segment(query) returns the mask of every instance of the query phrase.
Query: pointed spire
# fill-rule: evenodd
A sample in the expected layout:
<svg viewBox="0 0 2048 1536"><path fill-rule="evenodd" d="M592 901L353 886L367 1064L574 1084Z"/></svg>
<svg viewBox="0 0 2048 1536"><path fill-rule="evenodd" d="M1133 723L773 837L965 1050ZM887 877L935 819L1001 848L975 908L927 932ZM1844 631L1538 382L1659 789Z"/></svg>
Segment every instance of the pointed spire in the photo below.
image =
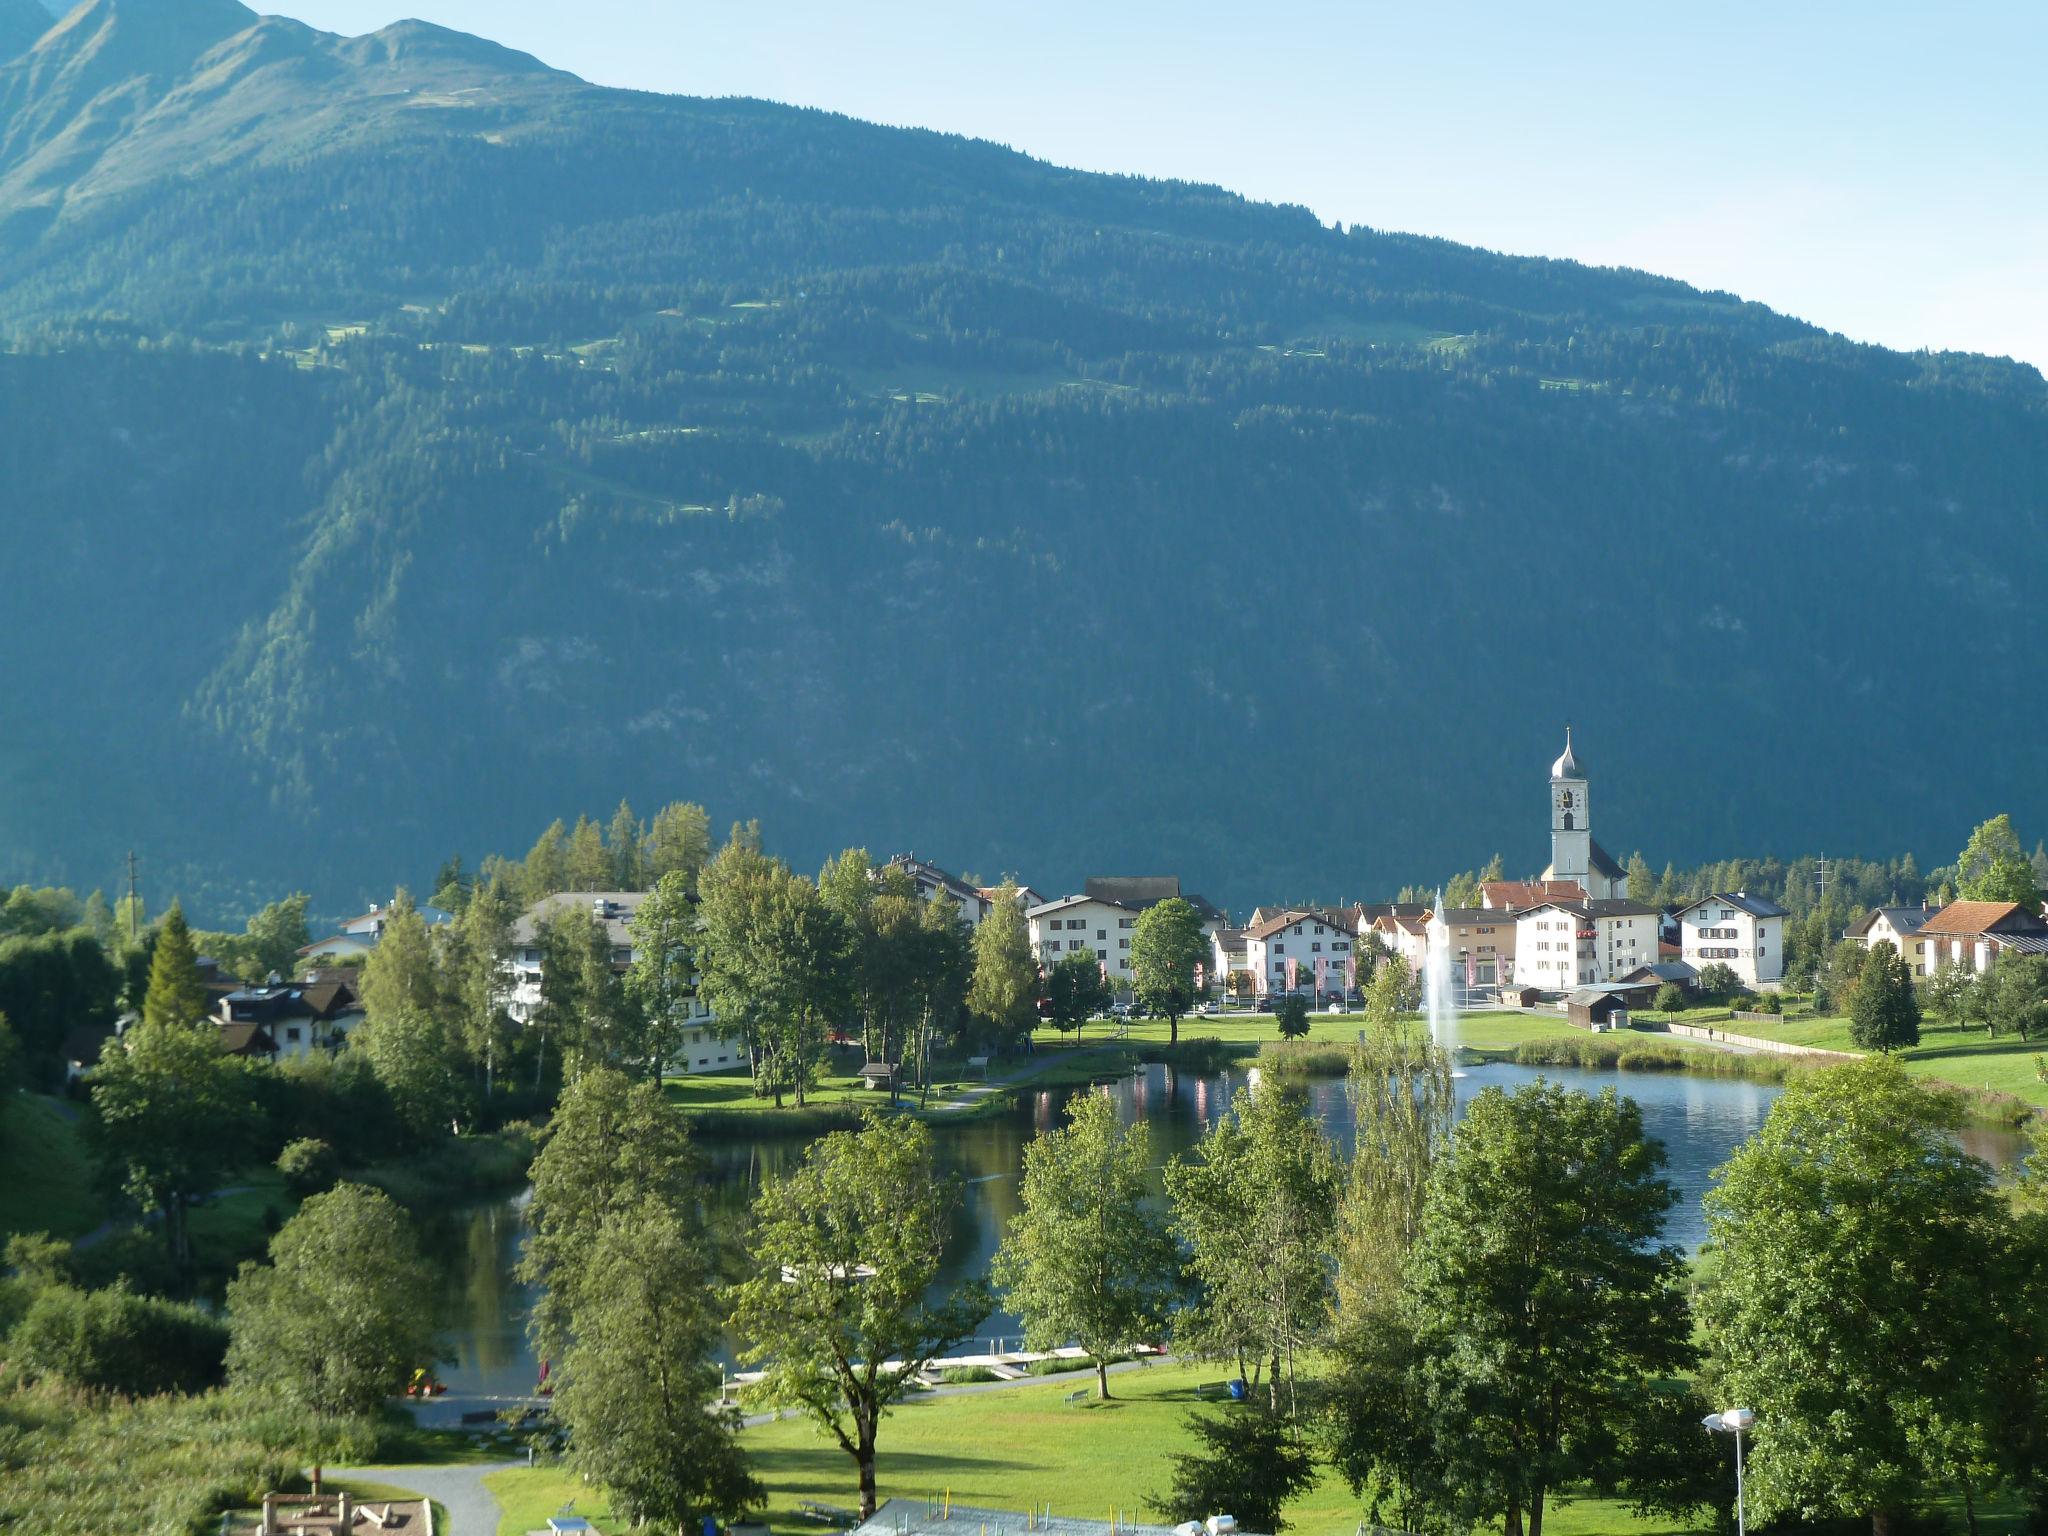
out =
<svg viewBox="0 0 2048 1536"><path fill-rule="evenodd" d="M1552 764L1550 776L1553 781L1568 779L1579 779L1585 777L1573 751L1571 726L1567 723L1565 750Z"/></svg>

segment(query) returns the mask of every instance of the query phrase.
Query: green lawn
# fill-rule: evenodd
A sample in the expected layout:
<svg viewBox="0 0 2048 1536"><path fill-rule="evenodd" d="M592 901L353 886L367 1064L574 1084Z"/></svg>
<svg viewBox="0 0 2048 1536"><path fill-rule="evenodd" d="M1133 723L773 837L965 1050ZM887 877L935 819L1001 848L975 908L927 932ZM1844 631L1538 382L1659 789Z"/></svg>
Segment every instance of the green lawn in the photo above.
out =
<svg viewBox="0 0 2048 1536"><path fill-rule="evenodd" d="M2037 1108L2048 1107L2048 1084L2040 1079L2040 1064L2048 1055L2048 1040L2017 1041L2009 1037L1988 1038L1981 1028L1946 1027L1923 1020L1921 1045L1896 1053L1910 1073L1937 1079L1964 1089L2011 1096ZM1771 1023L1740 1019L1723 1026L1727 1030L1819 1049L1856 1052L1847 1018L1802 1016Z"/></svg>
<svg viewBox="0 0 2048 1536"><path fill-rule="evenodd" d="M80 1123L68 1117L58 1099L16 1093L0 1107L0 1237L21 1232L46 1231L57 1237L76 1238L105 1220L106 1207Z"/></svg>
<svg viewBox="0 0 2048 1536"><path fill-rule="evenodd" d="M1192 1442L1184 1427L1196 1383L1217 1378L1221 1370L1212 1366L1159 1366L1112 1377L1113 1401L1068 1407L1062 1401L1075 1385L1061 1382L914 1402L885 1420L880 1437L878 1473L880 1497L950 1496L955 1503L1016 1510L1049 1503L1055 1515L1107 1520L1113 1507L1127 1520L1154 1521L1143 1502L1169 1481L1169 1457ZM800 1499L857 1506L853 1461L803 1421L787 1420L745 1431L741 1437L769 1491L768 1519L776 1533L816 1532L819 1527L795 1514ZM610 1513L602 1497L559 1467L494 1473L486 1480L506 1510L499 1536L514 1536L544 1526L545 1517L573 1498L577 1512L602 1523ZM1360 1508L1339 1479L1327 1474L1317 1487L1289 1508L1290 1530L1302 1536L1353 1536ZM1546 1512L1546 1527L1567 1536L1624 1536L1689 1529L1677 1524L1640 1521L1612 1501L1591 1500Z"/></svg>

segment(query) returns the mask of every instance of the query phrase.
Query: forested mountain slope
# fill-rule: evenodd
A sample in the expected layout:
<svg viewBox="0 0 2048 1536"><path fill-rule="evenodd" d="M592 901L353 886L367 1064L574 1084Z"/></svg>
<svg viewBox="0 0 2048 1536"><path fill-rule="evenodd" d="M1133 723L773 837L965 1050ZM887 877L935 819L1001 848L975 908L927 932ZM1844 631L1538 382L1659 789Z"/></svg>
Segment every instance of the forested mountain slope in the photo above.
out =
<svg viewBox="0 0 2048 1536"><path fill-rule="evenodd" d="M194 889L229 872L306 884L337 907L464 848L519 846L553 815L684 795L764 821L773 843L805 862L850 839L1063 888L1094 868L1175 868L1218 901L1370 892L1503 852L1516 869L1543 863L1542 771L1569 716L1596 775L1602 841L1661 862L1803 846L1943 854L1991 808L2040 820L2048 395L2034 370L1977 357L1894 355L1671 281L1319 224L1209 188L1066 172L989 145L770 105L601 91L490 44L414 24L347 41L211 0L91 0L0 72L1 581L30 619L0 630L0 873L101 882L131 842Z"/></svg>

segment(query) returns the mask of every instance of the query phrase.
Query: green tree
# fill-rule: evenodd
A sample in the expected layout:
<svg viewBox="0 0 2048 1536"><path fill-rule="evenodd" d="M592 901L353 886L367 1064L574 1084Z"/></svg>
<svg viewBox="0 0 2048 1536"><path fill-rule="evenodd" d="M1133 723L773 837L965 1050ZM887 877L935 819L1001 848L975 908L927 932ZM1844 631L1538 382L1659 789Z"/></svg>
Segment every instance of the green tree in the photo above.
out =
<svg viewBox="0 0 2048 1536"><path fill-rule="evenodd" d="M1121 1128L1113 1102L1101 1094L1086 1094L1068 1103L1068 1125L1036 1137L1025 1149L1020 1205L993 1260L991 1276L1023 1323L1031 1347L1044 1350L1075 1342L1096 1365L1100 1397L1110 1398L1106 1366L1117 1353L1160 1333L1177 1293L1178 1254L1162 1220L1147 1199L1151 1159L1149 1131L1143 1122Z"/></svg>
<svg viewBox="0 0 2048 1536"><path fill-rule="evenodd" d="M719 1395L723 1376L715 1360L722 1319L712 1305L716 1292L703 1234L673 1211L658 1204L609 1216L576 1258L578 1305L575 1328L555 1380L551 1411L567 1434L569 1466L610 1494L614 1508L632 1522L692 1536L706 1515L726 1524L766 1497L738 1443L739 1415L727 1407L705 1410Z"/></svg>
<svg viewBox="0 0 2048 1536"><path fill-rule="evenodd" d="M648 888L641 857L642 829L627 800L622 798L611 820L605 841L609 864L609 878L612 888L622 891L638 891Z"/></svg>
<svg viewBox="0 0 2048 1536"><path fill-rule="evenodd" d="M1212 946L1196 909L1185 900L1174 896L1141 912L1131 939L1131 964L1135 994L1142 1007L1169 1019L1170 1042L1177 1043L1179 1018L1187 1013L1198 997L1197 971L1212 963Z"/></svg>
<svg viewBox="0 0 2048 1536"><path fill-rule="evenodd" d="M1269 1406L1294 1413L1297 1406L1297 1361L1320 1340L1330 1318L1341 1177L1335 1154L1301 1094L1267 1084L1256 1094L1240 1088L1227 1114L1202 1138L1192 1157L1168 1163L1164 1177L1175 1230L1186 1250L1185 1270L1199 1300L1181 1315L1188 1339L1204 1354L1234 1358L1243 1379L1247 1358L1267 1365ZM1256 1365L1247 1379L1257 1383Z"/></svg>
<svg viewBox="0 0 2048 1536"><path fill-rule="evenodd" d="M929 1132L917 1121L869 1119L858 1132L835 1132L812 1142L794 1174L765 1182L756 1202L750 1276L737 1287L731 1326L744 1342L742 1359L765 1367L757 1392L765 1401L796 1406L855 1461L862 1518L876 1508L875 1454L880 1420L914 1385L917 1372L977 1325L990 1306L986 1285L973 1280L934 1300L928 1293L937 1280L959 1197L958 1184L937 1171Z"/></svg>
<svg viewBox="0 0 2048 1536"><path fill-rule="evenodd" d="M1721 1399L1757 1410L1746 1485L1750 1513L1761 1521L1863 1516L1884 1536L1935 1475L1948 1426L1984 1422L1986 1380L2008 1363L1999 1344L1994 1301L2004 1210L1987 1167L1957 1145L1958 1103L1915 1084L1896 1061L1878 1056L1791 1079L1760 1130L1737 1149L1705 1203L1721 1273L1701 1303Z"/></svg>
<svg viewBox="0 0 2048 1536"><path fill-rule="evenodd" d="M657 1081L666 1068L683 1057L685 1037L692 1027L704 1027L701 1020L695 1022L696 986L695 936L698 922L697 903L690 887L680 870L664 874L640 904L631 921L634 957L623 984L645 1025L648 1075Z"/></svg>
<svg viewBox="0 0 2048 1536"><path fill-rule="evenodd" d="M408 1005L374 1011L351 1037L351 1048L366 1060L408 1132L419 1142L428 1143L442 1133L455 1134L467 1102L459 1044L441 1017Z"/></svg>
<svg viewBox="0 0 2048 1536"><path fill-rule="evenodd" d="M580 815L568 838L565 851L565 871L569 889L578 892L592 892L608 889L614 872L614 862L604 843L603 835L597 824L586 815Z"/></svg>
<svg viewBox="0 0 2048 1536"><path fill-rule="evenodd" d="M556 1040L566 1075L573 1077L597 1064L646 1070L648 1055L640 1011L614 964L614 942L607 923L584 906L573 904L557 908L541 925L542 972L540 1005L535 1017L543 1038Z"/></svg>
<svg viewBox="0 0 2048 1536"><path fill-rule="evenodd" d="M1970 989L1975 979L1971 969L1952 960L1945 959L1939 962L1926 984L1926 999L1928 1008L1945 1027L1958 1027L1963 1023Z"/></svg>
<svg viewBox="0 0 2048 1536"><path fill-rule="evenodd" d="M1641 1465L1627 1453L1639 1423L1669 1427L1688 1396L1665 1383L1693 1361L1683 1252L1659 1241L1676 1191L1660 1176L1663 1148L1643 1137L1640 1110L1608 1089L1596 1098L1540 1081L1512 1095L1490 1088L1473 1101L1431 1177L1419 1238L1410 1257L1404 1311L1413 1342L1409 1370L1419 1424L1348 1423L1348 1437L1386 1446L1397 1464L1406 1464L1403 1440L1418 1428L1437 1464L1428 1500L1456 1523L1501 1520L1509 1536L1540 1536L1549 1500L1584 1483L1652 1496Z"/></svg>
<svg viewBox="0 0 2048 1536"><path fill-rule="evenodd" d="M942 892L934 901L920 902L912 986L911 1046L917 1069L922 1105L928 1105L932 1082L931 1061L941 1039L955 1038L962 1020L972 971L972 940L958 903Z"/></svg>
<svg viewBox="0 0 2048 1536"><path fill-rule="evenodd" d="M2015 1034L2022 1042L2048 1029L2048 956L2006 951L1998 955L1986 977L1986 1017L1990 1035Z"/></svg>
<svg viewBox="0 0 2048 1536"><path fill-rule="evenodd" d="M1102 962L1092 949L1067 952L1050 970L1045 982L1049 1021L1061 1032L1081 1030L1087 1021L1109 1005L1110 992L1102 971Z"/></svg>
<svg viewBox="0 0 2048 1536"><path fill-rule="evenodd" d="M567 850L568 834L563 822L557 819L542 833L526 856L521 867L520 894L525 904L530 905L546 897L572 888L569 883Z"/></svg>
<svg viewBox="0 0 2048 1536"><path fill-rule="evenodd" d="M641 859L642 878L651 885L670 873L681 874L686 889L694 890L711 853L708 817L702 806L687 802L673 802L658 811L650 824Z"/></svg>
<svg viewBox="0 0 2048 1536"><path fill-rule="evenodd" d="M2019 903L2031 911L2037 911L2042 898L2034 869L2008 814L1999 814L1976 827L1956 863L1956 883L1960 897L1964 900Z"/></svg>
<svg viewBox="0 0 2048 1536"><path fill-rule="evenodd" d="M357 1185L344 1184L309 1199L270 1241L268 1266L245 1263L226 1291L230 1338L227 1360L231 1380L273 1401L316 1413L372 1413L419 1368L429 1365L436 1353L432 1325L420 1299L432 1292L432 1272L420 1257L408 1217L386 1194Z"/></svg>
<svg viewBox="0 0 2048 1536"><path fill-rule="evenodd" d="M1413 1019L1397 1013L1386 1025L1365 1031L1353 1047L1345 1086L1355 1128L1354 1150L1340 1207L1336 1283L1340 1318L1348 1321L1390 1311L1399 1299L1408 1256L1420 1231L1426 1192L1435 1167L1447 1147L1456 1112L1452 1057Z"/></svg>
<svg viewBox="0 0 2048 1536"><path fill-rule="evenodd" d="M1028 923L1018 897L1017 883L1011 878L998 888L991 910L973 933L973 970L967 997L968 1009L981 1024L988 1038L1002 1048L1012 1048L1028 1036L1036 1022L1036 999L1039 985L1038 968L1030 947Z"/></svg>
<svg viewBox="0 0 2048 1536"><path fill-rule="evenodd" d="M618 1069L599 1065L566 1086L531 1169L532 1193L527 1214L530 1233L519 1267L519 1277L541 1289L528 1325L537 1349L543 1356L560 1356L571 1338L584 1274L578 1258L592 1248L606 1222L651 1209L674 1213L693 1211L703 1165L690 1142L684 1120L654 1083L634 1080Z"/></svg>
<svg viewBox="0 0 2048 1536"><path fill-rule="evenodd" d="M143 1021L107 1048L89 1080L96 1114L92 1127L101 1161L145 1210L160 1213L169 1253L176 1264L190 1263L189 1211L196 1199L216 1188L244 1150L260 1112L244 1064L224 1054L217 1030L185 1024Z"/></svg>
<svg viewBox="0 0 2048 1536"><path fill-rule="evenodd" d="M1395 1032L1404 1015L1411 1011L1412 978L1406 960L1397 954L1389 954L1376 966L1364 995L1363 1014L1367 1035L1386 1035Z"/></svg>
<svg viewBox="0 0 2048 1536"><path fill-rule="evenodd" d="M1888 1052L1918 1044L1920 1037L1920 1006L1911 976L1893 943L1882 941L1869 947L1852 1002L1850 1038L1860 1049Z"/></svg>
<svg viewBox="0 0 2048 1536"><path fill-rule="evenodd" d="M1310 1028L1309 1007L1306 999L1296 991L1282 995L1274 1006L1274 1013L1279 1034L1284 1038L1293 1039L1306 1037Z"/></svg>
<svg viewBox="0 0 2048 1536"><path fill-rule="evenodd" d="M475 884L454 923L447 929L442 958L445 983L457 1023L462 1055L475 1066L486 1100L492 1095L500 1064L511 1054L512 1022L506 1008L506 967L513 953L514 914L508 892L501 879L495 878Z"/></svg>
<svg viewBox="0 0 2048 1536"><path fill-rule="evenodd" d="M202 1392L220 1381L228 1338L226 1327L198 1306L135 1293L124 1283L90 1292L64 1284L46 1284L38 1289L7 1338L10 1371L27 1378L54 1377L84 1390L137 1396Z"/></svg>
<svg viewBox="0 0 2048 1536"><path fill-rule="evenodd" d="M181 904L174 899L157 934L142 1011L144 1023L168 1025L196 1025L208 1015L208 997L197 968L197 956Z"/></svg>
<svg viewBox="0 0 2048 1536"><path fill-rule="evenodd" d="M1637 851L1631 855L1626 871L1627 889L1630 897L1637 902L1646 903L1651 901L1657 890L1656 878L1641 851Z"/></svg>
<svg viewBox="0 0 2048 1536"><path fill-rule="evenodd" d="M368 1022L374 1024L380 1016L395 1016L406 1011L438 1017L446 1009L442 977L431 933L408 892L401 888L386 912L383 930L362 968L360 991Z"/></svg>
<svg viewBox="0 0 2048 1536"><path fill-rule="evenodd" d="M1192 1413L1186 1422L1198 1449L1171 1457L1172 1483L1164 1493L1147 1500L1151 1510L1174 1524L1204 1520L1222 1510L1232 1513L1243 1530L1278 1534L1289 1527L1282 1513L1285 1503L1314 1484L1317 1472L1311 1451L1286 1419L1253 1408L1233 1407L1216 1416Z"/></svg>
<svg viewBox="0 0 2048 1536"><path fill-rule="evenodd" d="M313 942L307 916L310 898L305 892L299 892L267 905L248 920L245 941L249 971L258 978L274 974L284 978L292 976L299 964L298 952Z"/></svg>

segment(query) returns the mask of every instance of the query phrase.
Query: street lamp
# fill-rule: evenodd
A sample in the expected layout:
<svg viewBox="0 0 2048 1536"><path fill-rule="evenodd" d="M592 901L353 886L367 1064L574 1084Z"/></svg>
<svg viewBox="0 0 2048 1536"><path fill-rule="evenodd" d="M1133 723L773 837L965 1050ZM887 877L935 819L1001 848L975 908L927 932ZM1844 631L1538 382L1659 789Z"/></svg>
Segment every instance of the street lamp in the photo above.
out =
<svg viewBox="0 0 2048 1536"><path fill-rule="evenodd" d="M1711 1433L1733 1433L1735 1438L1738 1503L1738 1536L1747 1536L1744 1514L1742 1433L1754 1425L1755 1411L1745 1408L1733 1408L1720 1413L1709 1414L1702 1421L1704 1428Z"/></svg>

